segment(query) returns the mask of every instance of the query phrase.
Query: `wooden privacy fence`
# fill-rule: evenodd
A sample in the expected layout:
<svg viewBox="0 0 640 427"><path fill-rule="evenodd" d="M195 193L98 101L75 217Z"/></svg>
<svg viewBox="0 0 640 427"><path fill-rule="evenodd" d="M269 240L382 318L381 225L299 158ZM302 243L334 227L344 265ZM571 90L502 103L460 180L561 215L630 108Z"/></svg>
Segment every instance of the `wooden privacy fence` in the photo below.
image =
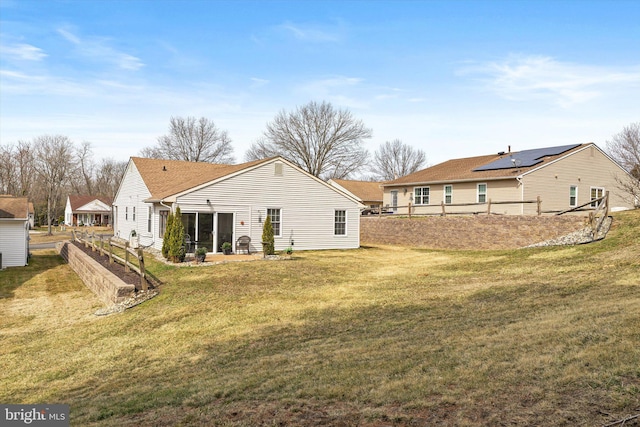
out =
<svg viewBox="0 0 640 427"><path fill-rule="evenodd" d="M444 201L440 202L441 211L428 213L414 213L415 207L424 207L424 205L414 205L410 203L406 206L387 206L383 208L380 204L378 210L378 215L382 215L383 211L390 212L396 212L403 215L406 214L410 218L413 216L421 216L436 215L443 216L455 214L461 214L466 215L483 213L489 215L496 213L491 210L493 205L518 204L537 204L537 214L541 216L543 212L541 208L542 202L539 195L536 200L514 201L493 201L489 198L487 202L477 203L444 203ZM460 210L456 211L450 208L461 207L468 207L470 206L486 207L481 210ZM437 205L426 205L430 207L439 206Z"/></svg>
<svg viewBox="0 0 640 427"><path fill-rule="evenodd" d="M140 277L140 285L136 285L136 289L147 290L149 286L148 279L148 275L145 269L144 257L142 248L131 248L128 241L124 243L120 243L110 238L104 239L102 235L97 236L93 233L89 234L88 232L72 230L72 236L73 240L82 244L87 248L91 248L93 252L99 251L102 256L108 256L110 265L116 262L124 266L126 272L135 271ZM114 248L118 248L125 253L123 258L114 253ZM131 262L133 259L137 260L137 265Z"/></svg>

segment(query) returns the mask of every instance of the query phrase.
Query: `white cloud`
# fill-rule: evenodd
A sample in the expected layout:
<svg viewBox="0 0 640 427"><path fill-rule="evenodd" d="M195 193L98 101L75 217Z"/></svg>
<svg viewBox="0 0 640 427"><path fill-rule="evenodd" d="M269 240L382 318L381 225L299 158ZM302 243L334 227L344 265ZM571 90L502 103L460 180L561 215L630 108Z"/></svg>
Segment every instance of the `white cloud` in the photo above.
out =
<svg viewBox="0 0 640 427"><path fill-rule="evenodd" d="M66 40L70 42L75 46L75 50L82 56L98 62L105 62L113 64L119 68L126 70L135 71L141 68L145 65L141 59L135 56L121 52L111 46L111 41L105 38L93 37L81 38L66 27L57 28L57 32Z"/></svg>
<svg viewBox="0 0 640 427"><path fill-rule="evenodd" d="M340 27L330 28L307 24L296 24L289 22L285 22L277 27L278 29L283 30L287 33L291 34L295 38L301 41L310 42L339 42L342 38L342 31Z"/></svg>
<svg viewBox="0 0 640 427"><path fill-rule="evenodd" d="M251 82L251 88L256 88L264 86L269 84L270 82L269 80L253 77L250 78Z"/></svg>
<svg viewBox="0 0 640 427"><path fill-rule="evenodd" d="M564 108L568 108L578 104L586 103L602 96L612 89L630 85L640 86L640 66L629 67L621 69L615 69L610 67L579 64L559 61L551 57L545 56L511 56L504 60L469 66L459 69L459 74L463 75L478 76L479 80L485 83L485 87L506 99L519 101L539 99L548 100Z"/></svg>
<svg viewBox="0 0 640 427"><path fill-rule="evenodd" d="M48 56L43 50L37 47L27 44L22 43L8 46L1 46L0 49L3 55L8 55L12 57L20 60L33 61L39 61L43 59Z"/></svg>
<svg viewBox="0 0 640 427"><path fill-rule="evenodd" d="M315 101L327 101L337 104L335 106L353 108L368 108L369 103L363 99L359 99L355 97L357 91L361 89L361 84L364 80L360 78L341 76L338 76L329 78L311 81L299 86L296 90Z"/></svg>

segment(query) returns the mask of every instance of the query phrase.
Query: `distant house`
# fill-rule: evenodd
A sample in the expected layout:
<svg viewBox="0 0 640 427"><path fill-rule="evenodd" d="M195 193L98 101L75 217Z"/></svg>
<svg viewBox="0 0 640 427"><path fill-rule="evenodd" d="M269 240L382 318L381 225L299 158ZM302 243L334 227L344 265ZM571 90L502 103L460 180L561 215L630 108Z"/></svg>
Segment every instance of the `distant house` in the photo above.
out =
<svg viewBox="0 0 640 427"><path fill-rule="evenodd" d="M29 244L29 203L27 197L16 197L4 195L0 195L0 258L1 256L0 268L19 266L24 266L28 264Z"/></svg>
<svg viewBox="0 0 640 427"><path fill-rule="evenodd" d="M112 199L105 197L100 197L84 195L68 195L65 211L65 224L69 226L94 225L111 225L112 211L111 207Z"/></svg>
<svg viewBox="0 0 640 427"><path fill-rule="evenodd" d="M363 211L363 215L377 211L383 203L383 190L380 182L351 180L337 179L330 179L328 182L333 186L349 194L355 198L366 207Z"/></svg>
<svg viewBox="0 0 640 427"><path fill-rule="evenodd" d="M362 205L352 196L305 172L284 158L277 157L236 165L228 165L131 157L113 203L114 209L114 234L128 240L134 232L141 245L161 249L169 212L180 208L185 231L194 245L207 247L208 252L220 253L223 242L235 243L240 236L251 237L250 248L252 252L263 251L261 242L264 221L269 216L275 230L275 250L282 250L290 246L297 250L322 249L346 249L359 247L359 212Z"/></svg>
<svg viewBox="0 0 640 427"><path fill-rule="evenodd" d="M30 229L33 229L35 226L35 210L34 206L32 202L29 202L29 225Z"/></svg>
<svg viewBox="0 0 640 427"><path fill-rule="evenodd" d="M411 203L413 213L439 213L444 209L457 212L473 212L487 209L478 205L490 202L531 201L540 196L542 211L560 211L576 207L603 196L606 191L610 192L610 206L612 210L631 209L634 204L618 188L616 178L629 179L630 175L611 158L593 143L550 147L516 152L503 152L483 156L453 159L382 184L384 191L384 204L397 212L408 212L406 207ZM531 214L537 212L537 204L494 204L491 212L503 214Z"/></svg>

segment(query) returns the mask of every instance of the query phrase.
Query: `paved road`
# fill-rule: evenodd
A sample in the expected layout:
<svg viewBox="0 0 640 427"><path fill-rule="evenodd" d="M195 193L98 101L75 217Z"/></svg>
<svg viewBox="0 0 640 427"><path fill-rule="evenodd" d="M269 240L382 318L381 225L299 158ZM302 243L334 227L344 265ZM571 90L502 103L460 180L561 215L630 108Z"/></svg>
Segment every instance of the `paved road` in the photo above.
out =
<svg viewBox="0 0 640 427"><path fill-rule="evenodd" d="M45 249L54 249L56 244L56 242L49 242L45 243L31 244L29 246L30 250ZM103 239L104 238L108 238L113 236L113 234L102 234ZM100 234L95 235L100 237Z"/></svg>

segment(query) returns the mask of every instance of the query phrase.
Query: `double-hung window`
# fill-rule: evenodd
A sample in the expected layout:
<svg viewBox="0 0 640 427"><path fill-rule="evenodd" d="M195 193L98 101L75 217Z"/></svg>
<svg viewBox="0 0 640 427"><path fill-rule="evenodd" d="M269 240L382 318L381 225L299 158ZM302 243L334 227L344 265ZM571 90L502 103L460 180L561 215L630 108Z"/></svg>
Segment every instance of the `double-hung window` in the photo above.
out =
<svg viewBox="0 0 640 427"><path fill-rule="evenodd" d="M148 209L147 228L147 232L150 233L151 233L152 223L152 207L149 206Z"/></svg>
<svg viewBox="0 0 640 427"><path fill-rule="evenodd" d="M136 221L136 208L134 205L132 212L132 220L135 221Z"/></svg>
<svg viewBox="0 0 640 427"><path fill-rule="evenodd" d="M163 239L166 230L167 222L169 211L167 210L163 210L159 211L159 237Z"/></svg>
<svg viewBox="0 0 640 427"><path fill-rule="evenodd" d="M429 203L430 191L430 187L415 187L414 190L414 199L415 205L428 205Z"/></svg>
<svg viewBox="0 0 640 427"><path fill-rule="evenodd" d="M270 218L272 224L274 235L275 236L280 237L281 235L281 209L277 208L278 209L273 209L269 208L268 210L267 208L267 214Z"/></svg>
<svg viewBox="0 0 640 427"><path fill-rule="evenodd" d="M334 235L346 235L346 210L335 210L334 219Z"/></svg>
<svg viewBox="0 0 640 427"><path fill-rule="evenodd" d="M452 185L445 185L444 188L444 203L446 204L450 204L452 203L452 199L453 187Z"/></svg>
<svg viewBox="0 0 640 427"><path fill-rule="evenodd" d="M486 203L487 201L487 184L483 183L484 184L478 184L477 187L477 202L480 203Z"/></svg>
<svg viewBox="0 0 640 427"><path fill-rule="evenodd" d="M570 186L569 202L569 206L572 207L576 207L577 205L577 195L578 191L577 186L574 185Z"/></svg>
<svg viewBox="0 0 640 427"><path fill-rule="evenodd" d="M590 200L592 201L590 205L592 208L596 208L599 202L595 201L595 200L600 198L604 196L604 188L596 187L591 187L590 194Z"/></svg>
<svg viewBox="0 0 640 427"><path fill-rule="evenodd" d="M125 207L125 220L128 220L128 207L129 206Z"/></svg>

